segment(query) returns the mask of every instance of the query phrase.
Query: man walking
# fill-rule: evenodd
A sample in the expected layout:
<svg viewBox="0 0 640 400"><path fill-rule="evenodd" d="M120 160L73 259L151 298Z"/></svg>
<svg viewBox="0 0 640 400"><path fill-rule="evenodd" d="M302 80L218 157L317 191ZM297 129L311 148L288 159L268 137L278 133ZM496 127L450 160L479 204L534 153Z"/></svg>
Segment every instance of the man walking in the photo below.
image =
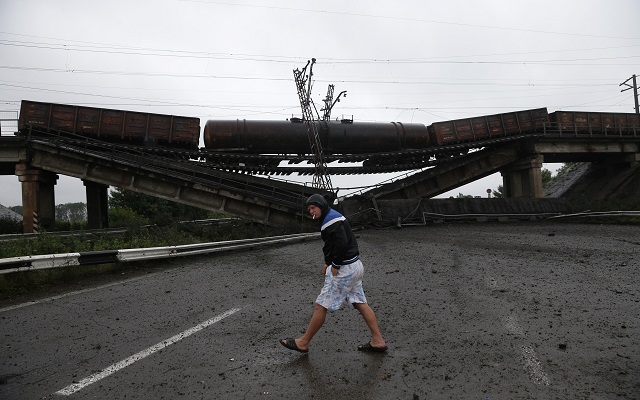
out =
<svg viewBox="0 0 640 400"><path fill-rule="evenodd" d="M367 302L362 285L362 278L364 274L364 267L359 258L359 248L349 223L343 215L331 208L325 198L319 194L312 194L304 205L313 218L320 221L321 227L321 236L324 242L323 250L324 262L322 273L325 277L324 285L314 305L314 311L307 329L304 335L298 338L281 339L280 343L286 348L304 353L308 352L311 340L324 324L328 310L336 310L342 307L345 302L360 312L371 333L371 339L368 343L358 346L359 351L382 352L387 351L387 345L381 334L375 314Z"/></svg>

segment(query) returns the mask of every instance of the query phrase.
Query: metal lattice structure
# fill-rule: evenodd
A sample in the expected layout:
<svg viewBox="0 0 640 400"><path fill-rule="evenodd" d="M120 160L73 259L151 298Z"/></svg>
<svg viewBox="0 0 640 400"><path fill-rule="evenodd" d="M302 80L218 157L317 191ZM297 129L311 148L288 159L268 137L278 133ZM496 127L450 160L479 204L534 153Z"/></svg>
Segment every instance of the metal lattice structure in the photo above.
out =
<svg viewBox="0 0 640 400"><path fill-rule="evenodd" d="M340 101L340 97L344 95L346 98L346 91L341 91L335 101L333 100L334 90L334 85L330 84L328 87L327 96L323 101L326 105L320 110L323 111L323 117L322 119L326 126L326 121L329 121L330 119L331 112L335 104Z"/></svg>
<svg viewBox="0 0 640 400"><path fill-rule="evenodd" d="M327 164L324 155L320 138L319 129L319 119L314 116L318 114L314 103L311 98L312 78L312 69L316 59L312 59L302 70L296 69L293 72L302 112L303 119L306 123L308 127L309 144L314 157L315 171L312 184L314 187L330 191L333 189L330 177L327 171ZM309 69L308 75L307 68Z"/></svg>

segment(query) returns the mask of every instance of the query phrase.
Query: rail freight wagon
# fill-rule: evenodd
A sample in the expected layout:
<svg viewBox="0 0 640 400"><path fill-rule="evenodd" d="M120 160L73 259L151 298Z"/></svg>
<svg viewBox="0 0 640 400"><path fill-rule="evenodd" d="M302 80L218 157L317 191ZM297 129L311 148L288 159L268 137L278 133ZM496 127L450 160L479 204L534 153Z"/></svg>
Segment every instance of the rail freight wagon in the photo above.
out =
<svg viewBox="0 0 640 400"><path fill-rule="evenodd" d="M257 154L310 154L310 148L307 124L299 119L290 121L208 120L204 129L204 145L209 150L218 151L243 152ZM348 154L371 153L409 149L423 149L430 146L427 128L421 124L354 122L350 121L341 121L316 122L324 154Z"/></svg>
<svg viewBox="0 0 640 400"><path fill-rule="evenodd" d="M38 102L22 100L19 121L19 130L25 132L29 130L43 131L52 131L79 135L102 140L140 144L156 143L176 147L194 149L198 148L200 134L200 120L196 118L108 109Z"/></svg>
<svg viewBox="0 0 640 400"><path fill-rule="evenodd" d="M549 115L554 128L563 133L589 134L606 135L610 134L619 135L627 135L640 136L640 114L624 113L578 112L580 111L557 111Z"/></svg>
<svg viewBox="0 0 640 400"><path fill-rule="evenodd" d="M433 145L446 145L467 142L485 140L505 136L509 136L531 132L538 130L542 130L550 124L549 115L546 108L539 108L514 112L483 116L440 122L432 123L429 127L430 140Z"/></svg>

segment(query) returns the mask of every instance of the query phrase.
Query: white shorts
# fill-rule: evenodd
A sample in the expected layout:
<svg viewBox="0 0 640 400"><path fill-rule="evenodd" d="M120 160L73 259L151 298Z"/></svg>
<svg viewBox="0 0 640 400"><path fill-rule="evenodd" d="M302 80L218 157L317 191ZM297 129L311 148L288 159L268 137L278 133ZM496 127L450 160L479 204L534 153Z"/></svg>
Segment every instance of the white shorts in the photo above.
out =
<svg viewBox="0 0 640 400"><path fill-rule="evenodd" d="M327 268L324 285L315 302L329 310L339 310L346 301L350 307L354 303L367 303L362 284L362 280L364 273L364 269L362 261L358 260L350 264L341 266L336 277L331 272L331 266Z"/></svg>

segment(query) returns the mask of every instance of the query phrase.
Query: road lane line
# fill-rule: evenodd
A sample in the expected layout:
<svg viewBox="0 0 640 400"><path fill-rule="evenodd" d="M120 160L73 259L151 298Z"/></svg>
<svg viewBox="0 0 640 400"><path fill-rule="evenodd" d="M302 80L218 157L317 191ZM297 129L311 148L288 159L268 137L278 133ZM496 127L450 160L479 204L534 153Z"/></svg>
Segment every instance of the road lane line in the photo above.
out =
<svg viewBox="0 0 640 400"><path fill-rule="evenodd" d="M148 277L149 275L133 278L126 280L100 286L74 291L59 295L38 300L28 302L6 307L0 309L0 313L25 307L47 302L56 300L75 295L96 290L104 289L109 287L128 283L142 279Z"/></svg>
<svg viewBox="0 0 640 400"><path fill-rule="evenodd" d="M550 380L543 370L541 364L536 355L534 350L531 346L523 345L521 349L523 356L525 367L527 371L532 377L535 383L545 385L550 385Z"/></svg>
<svg viewBox="0 0 640 400"><path fill-rule="evenodd" d="M551 384L551 381L544 371L541 363L538 359L534 350L530 345L522 345L520 348L525 371L530 375L534 383L547 386ZM524 328L523 328L515 314L510 314L503 319L504 326L507 331L522 338L526 337ZM485 282L488 288L495 291L498 287L496 279L490 276L485 278Z"/></svg>
<svg viewBox="0 0 640 400"><path fill-rule="evenodd" d="M180 333L170 338L156 344L112 365L97 373L87 377L78 382L68 386L56 392L55 395L61 395L68 396L136 362L185 338L211 325L216 323L229 316L241 310L243 308L234 308L229 310Z"/></svg>

